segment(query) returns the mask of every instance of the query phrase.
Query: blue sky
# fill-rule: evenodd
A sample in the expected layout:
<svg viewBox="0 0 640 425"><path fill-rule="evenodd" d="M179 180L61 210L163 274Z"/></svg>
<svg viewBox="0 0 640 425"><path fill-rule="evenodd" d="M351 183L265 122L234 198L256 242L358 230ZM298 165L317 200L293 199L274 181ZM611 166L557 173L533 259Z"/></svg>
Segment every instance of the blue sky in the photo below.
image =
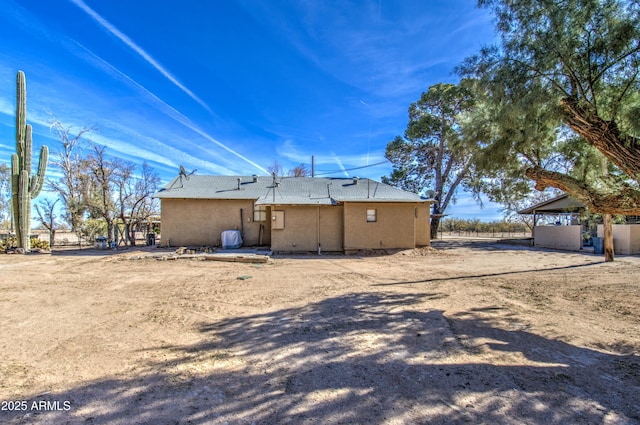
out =
<svg viewBox="0 0 640 425"><path fill-rule="evenodd" d="M27 79L27 119L34 127L34 156L39 145L47 144L54 156L60 145L48 126L54 118L76 129L95 125L96 129L89 138L108 147L108 153L139 164L146 160L165 182L176 176L180 165L199 174L265 174L276 159L286 170L302 163L309 165L314 154L317 175L369 177L378 180L392 170L383 157L386 144L406 129L408 106L430 86L442 82L458 82L452 70L462 59L495 40L492 19L486 10L476 9L474 0L381 0L335 1L323 0L179 1L0 0L0 162L9 163L15 144L15 78L18 68L25 71ZM446 210L451 216L489 220L501 218L499 207L488 203L482 210L467 196L460 192L457 203ZM49 170L49 178L57 177L54 169Z"/></svg>

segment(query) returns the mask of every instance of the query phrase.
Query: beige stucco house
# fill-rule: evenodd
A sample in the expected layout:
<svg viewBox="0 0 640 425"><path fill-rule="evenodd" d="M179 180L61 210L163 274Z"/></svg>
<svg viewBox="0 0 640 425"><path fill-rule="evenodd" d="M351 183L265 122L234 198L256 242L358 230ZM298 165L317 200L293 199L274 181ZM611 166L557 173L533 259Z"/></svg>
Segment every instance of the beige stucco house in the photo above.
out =
<svg viewBox="0 0 640 425"><path fill-rule="evenodd" d="M293 177L277 178L262 176L225 176L193 175L188 177L179 176L153 197L161 199L161 217L162 243L174 246L220 246L222 232L235 229L241 233L244 246L269 246L276 252L318 251L345 252L367 249L392 249L411 248L429 245L430 201L419 196L370 179Z"/></svg>

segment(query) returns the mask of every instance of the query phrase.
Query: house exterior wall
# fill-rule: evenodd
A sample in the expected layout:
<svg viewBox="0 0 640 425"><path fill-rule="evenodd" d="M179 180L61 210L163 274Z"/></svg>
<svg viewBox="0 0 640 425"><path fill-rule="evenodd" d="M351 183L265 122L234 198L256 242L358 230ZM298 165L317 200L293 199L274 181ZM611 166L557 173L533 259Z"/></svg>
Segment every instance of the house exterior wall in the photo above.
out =
<svg viewBox="0 0 640 425"><path fill-rule="evenodd" d="M614 253L622 255L629 255L640 254L640 224L621 224L619 225L613 225ZM597 230L597 235L602 238L604 234L604 230L603 225L598 225Z"/></svg>
<svg viewBox="0 0 640 425"><path fill-rule="evenodd" d="M578 225L571 225L567 226L536 226L534 229L534 246L562 250L579 251L582 247L582 226Z"/></svg>
<svg viewBox="0 0 640 425"><path fill-rule="evenodd" d="M366 249L384 249L411 248L429 245L429 203L348 203L336 206L278 205L267 206L266 222L253 222L254 200L161 199L162 222L161 227L162 245L181 246L221 246L221 232L228 230L244 230L243 246L259 246L262 232L262 245L270 245L273 251L288 252L317 252L319 243L323 252L331 252ZM272 228L274 215L283 216L283 229ZM367 222L367 209L376 209L376 222ZM240 221L240 209L243 209L243 227Z"/></svg>
<svg viewBox="0 0 640 425"><path fill-rule="evenodd" d="M410 203L349 203L345 202L344 207L344 251L367 249L391 249L412 248L416 246L416 208L418 204ZM367 222L367 209L376 209L376 222Z"/></svg>
<svg viewBox="0 0 640 425"><path fill-rule="evenodd" d="M271 229L271 249L277 252L302 252L317 251L319 242L323 251L343 251L343 227L342 222L343 206L307 206L275 205L271 207L272 211L282 211L284 225L282 229Z"/></svg>
<svg viewBox="0 0 640 425"><path fill-rule="evenodd" d="M243 246L259 245L260 224L264 224L263 239L263 244L269 245L270 225L269 221L262 223L253 221L253 200L217 200L195 199L161 199L162 220L161 224L162 244L170 243L171 246L203 245L210 246L221 246L221 233L226 230L239 230L244 229ZM240 212L242 208L243 223L241 224Z"/></svg>
<svg viewBox="0 0 640 425"><path fill-rule="evenodd" d="M415 243L417 247L424 246L430 246L430 204L428 203L417 204L416 208L417 214L415 228L416 233L415 236Z"/></svg>

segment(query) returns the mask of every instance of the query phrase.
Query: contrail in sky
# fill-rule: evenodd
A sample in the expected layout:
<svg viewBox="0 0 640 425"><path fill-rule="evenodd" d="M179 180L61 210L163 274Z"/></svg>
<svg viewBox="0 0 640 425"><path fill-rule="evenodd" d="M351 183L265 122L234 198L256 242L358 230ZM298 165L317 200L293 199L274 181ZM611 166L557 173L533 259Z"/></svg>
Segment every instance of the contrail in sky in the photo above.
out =
<svg viewBox="0 0 640 425"><path fill-rule="evenodd" d="M213 114L213 113L206 103L199 98L179 81L152 57L127 36L109 22L88 6L81 0L69 0L80 8L104 28L114 35L143 58L147 62L190 97L204 108L210 113Z"/></svg>
<svg viewBox="0 0 640 425"><path fill-rule="evenodd" d="M345 175L347 177L349 177L349 175L347 171L339 157L334 153L332 151L332 154L334 158Z"/></svg>
<svg viewBox="0 0 640 425"><path fill-rule="evenodd" d="M159 109L165 114L228 152L253 166L266 174L270 174L267 170L261 166L237 152L222 143L209 135L188 118L137 82L78 42L74 42L90 56L92 60L97 62L99 66L106 71L116 75L123 79L144 93L159 105Z"/></svg>

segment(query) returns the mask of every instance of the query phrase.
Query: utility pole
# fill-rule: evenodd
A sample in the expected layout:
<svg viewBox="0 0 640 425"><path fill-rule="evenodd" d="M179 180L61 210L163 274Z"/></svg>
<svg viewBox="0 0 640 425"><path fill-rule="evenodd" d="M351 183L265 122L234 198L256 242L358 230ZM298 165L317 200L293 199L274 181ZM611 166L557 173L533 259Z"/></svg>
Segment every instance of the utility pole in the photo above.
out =
<svg viewBox="0 0 640 425"><path fill-rule="evenodd" d="M275 203L275 199L276 181L276 174L275 170L272 174L273 179L272 188L273 193L272 194L272 198L274 203Z"/></svg>

